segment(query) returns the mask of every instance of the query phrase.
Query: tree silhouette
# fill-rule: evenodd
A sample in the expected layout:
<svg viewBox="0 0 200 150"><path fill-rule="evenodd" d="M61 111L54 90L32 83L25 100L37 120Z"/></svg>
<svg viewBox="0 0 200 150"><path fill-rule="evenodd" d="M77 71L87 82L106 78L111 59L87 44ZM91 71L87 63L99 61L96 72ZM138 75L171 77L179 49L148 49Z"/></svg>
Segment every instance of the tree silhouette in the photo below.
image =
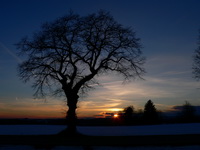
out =
<svg viewBox="0 0 200 150"><path fill-rule="evenodd" d="M124 112L123 117L126 124L131 124L133 117L134 111L134 107L132 106L127 106L129 107L125 107L123 111Z"/></svg>
<svg viewBox="0 0 200 150"><path fill-rule="evenodd" d="M82 17L76 14L71 13L52 22L43 24L41 31L34 34L32 38L23 38L17 45L17 46L21 53L25 55L26 60L19 65L19 75L23 81L27 82L31 80L36 91L34 95L39 97L44 96L50 93L57 96L62 92L67 99L67 103L68 109L67 113L68 125L67 131L71 134L76 134L76 115L77 103L80 95L88 90L93 84L98 82L96 77L106 73L115 72L121 75L126 81L137 77L141 78L145 71L144 70L143 65L145 60L140 49L139 39L135 37L135 32L130 28L124 27L116 21L114 19L108 12L100 11L99 12Z"/></svg>
<svg viewBox="0 0 200 150"><path fill-rule="evenodd" d="M199 36L198 47L195 51L193 58L193 68L192 66L194 78L198 80L200 79L200 35ZM200 34L200 30L199 29L199 34Z"/></svg>
<svg viewBox="0 0 200 150"><path fill-rule="evenodd" d="M155 106L151 100L148 100L146 104L145 103L144 112L144 119L145 123L151 124L156 123L157 123L158 119L158 114L156 109Z"/></svg>
<svg viewBox="0 0 200 150"><path fill-rule="evenodd" d="M181 119L186 122L191 122L195 120L195 109L187 100L183 106L182 105L181 114Z"/></svg>

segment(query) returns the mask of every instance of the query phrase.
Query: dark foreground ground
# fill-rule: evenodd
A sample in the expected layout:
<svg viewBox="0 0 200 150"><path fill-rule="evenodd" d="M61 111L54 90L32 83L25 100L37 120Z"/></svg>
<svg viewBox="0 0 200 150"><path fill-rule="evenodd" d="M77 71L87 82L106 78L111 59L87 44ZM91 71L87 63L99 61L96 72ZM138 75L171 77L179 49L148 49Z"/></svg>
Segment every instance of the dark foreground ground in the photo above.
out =
<svg viewBox="0 0 200 150"><path fill-rule="evenodd" d="M55 135L0 135L0 145L29 145L42 148L43 147L48 148L46 147L63 146L177 146L196 145L200 145L200 135L169 135L147 136L84 136L70 137L66 137Z"/></svg>

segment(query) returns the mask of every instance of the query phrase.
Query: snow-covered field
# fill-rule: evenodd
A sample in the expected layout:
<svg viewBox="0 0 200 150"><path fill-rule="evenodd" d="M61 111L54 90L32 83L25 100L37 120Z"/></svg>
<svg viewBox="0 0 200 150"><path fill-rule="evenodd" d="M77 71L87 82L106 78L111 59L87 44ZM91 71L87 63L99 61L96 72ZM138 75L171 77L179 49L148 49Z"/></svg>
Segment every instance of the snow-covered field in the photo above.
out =
<svg viewBox="0 0 200 150"><path fill-rule="evenodd" d="M109 126L105 127L101 126L97 127L87 126L80 126L78 127L78 131L86 135L103 136L121 136L142 135L165 135L196 134L200 134L200 123L193 123L189 124L172 124L156 125L136 126ZM66 126L58 125L0 125L0 135L46 135L55 134L61 131L66 128Z"/></svg>
<svg viewBox="0 0 200 150"><path fill-rule="evenodd" d="M194 123L192 124L173 124L159 125L133 126L123 126L105 127L79 127L78 130L82 133L88 135L108 136L122 136L141 135L171 135L190 134L200 134L200 123Z"/></svg>
<svg viewBox="0 0 200 150"><path fill-rule="evenodd" d="M179 146L175 147L167 146L153 146L145 147L141 146L135 147L121 147L103 146L94 146L90 147L74 146L58 146L51 149L47 149L50 150L91 150L89 149L94 150L200 150L200 146ZM6 146L0 146L0 150L48 150L44 148L45 149L40 148L38 149L31 146L23 146L17 145L19 146L15 146L9 145L11 146L4 145Z"/></svg>
<svg viewBox="0 0 200 150"><path fill-rule="evenodd" d="M78 127L78 131L86 135L105 136L121 136L142 135L140 136L147 135L165 135L196 134L200 134L200 123L193 123L191 124L167 124L163 125L129 126L114 126L102 127L80 126ZM66 128L66 126L56 125L0 125L0 135L46 135L55 134L61 131ZM192 145L190 146L179 146L175 147L165 146L156 146L144 147L140 146L136 147L119 147L93 146L89 149L98 150L152 150L200 150L200 146L198 145ZM16 146L12 145L0 145L0 150L9 150L13 149L18 150L35 150L35 148L31 146L25 145L20 145ZM80 146L57 146L51 149L52 150L83 150L87 149L87 148Z"/></svg>

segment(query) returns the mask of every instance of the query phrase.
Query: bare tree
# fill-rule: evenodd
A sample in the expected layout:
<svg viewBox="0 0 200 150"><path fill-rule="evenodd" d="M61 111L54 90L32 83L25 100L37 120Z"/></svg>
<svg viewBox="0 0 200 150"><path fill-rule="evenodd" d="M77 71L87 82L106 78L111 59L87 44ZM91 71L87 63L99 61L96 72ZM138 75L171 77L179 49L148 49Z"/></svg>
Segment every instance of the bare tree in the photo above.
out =
<svg viewBox="0 0 200 150"><path fill-rule="evenodd" d="M42 27L41 31L36 33L32 38L23 38L17 45L21 53L27 56L25 61L19 65L19 75L24 82L32 80L33 82L33 87L36 89L35 96L44 96L48 93L58 94L58 93L62 92L66 95L68 109L67 113L68 125L68 130L72 133L76 133L76 112L78 99L81 92L87 92L87 89L90 88L92 83L97 83L96 77L106 73L115 72L121 75L126 81L137 77L141 78L145 71L144 70L143 65L145 60L140 49L139 39L135 37L135 32L130 28L126 28L114 20L114 19L108 12L102 11L84 17L71 13L50 23L45 23Z"/></svg>
<svg viewBox="0 0 200 150"><path fill-rule="evenodd" d="M200 78L200 36L199 34L199 38L198 47L195 51L193 58L193 69L192 67L193 71L193 74L195 79L199 80ZM199 33L200 34L200 30Z"/></svg>

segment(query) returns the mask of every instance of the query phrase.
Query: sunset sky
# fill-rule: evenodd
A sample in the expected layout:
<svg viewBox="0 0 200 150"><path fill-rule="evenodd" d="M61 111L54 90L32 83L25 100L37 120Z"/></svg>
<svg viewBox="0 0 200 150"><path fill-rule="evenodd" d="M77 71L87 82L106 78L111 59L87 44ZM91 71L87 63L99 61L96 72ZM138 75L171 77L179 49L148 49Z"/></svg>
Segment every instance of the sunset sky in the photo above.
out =
<svg viewBox="0 0 200 150"><path fill-rule="evenodd" d="M146 102L150 99L155 103L157 109L163 111L172 110L173 106L182 105L185 101L189 101L193 105L200 105L200 83L193 78L192 71L192 56L197 46L199 29L200 29L200 0L1 0L0 3L0 94L0 118L64 118L67 107L64 98L47 97L46 100L42 99L34 99L33 96L34 91L29 83L25 84L21 81L17 75L17 65L24 60L16 55L17 50L14 44L18 43L20 39L26 36L32 36L32 34L40 29L41 25L47 21L52 21L66 14L71 10L83 16L96 12L101 9L108 11L118 22L127 27L131 27L136 32L136 36L141 38L142 50L147 60L145 65L146 73L143 80L136 80L127 84L123 84L122 78L114 74L107 76L103 76L98 79L101 85L80 98L79 107L77 112L79 117L94 117L109 112L118 111L127 106L132 105L137 109L143 109Z"/></svg>

